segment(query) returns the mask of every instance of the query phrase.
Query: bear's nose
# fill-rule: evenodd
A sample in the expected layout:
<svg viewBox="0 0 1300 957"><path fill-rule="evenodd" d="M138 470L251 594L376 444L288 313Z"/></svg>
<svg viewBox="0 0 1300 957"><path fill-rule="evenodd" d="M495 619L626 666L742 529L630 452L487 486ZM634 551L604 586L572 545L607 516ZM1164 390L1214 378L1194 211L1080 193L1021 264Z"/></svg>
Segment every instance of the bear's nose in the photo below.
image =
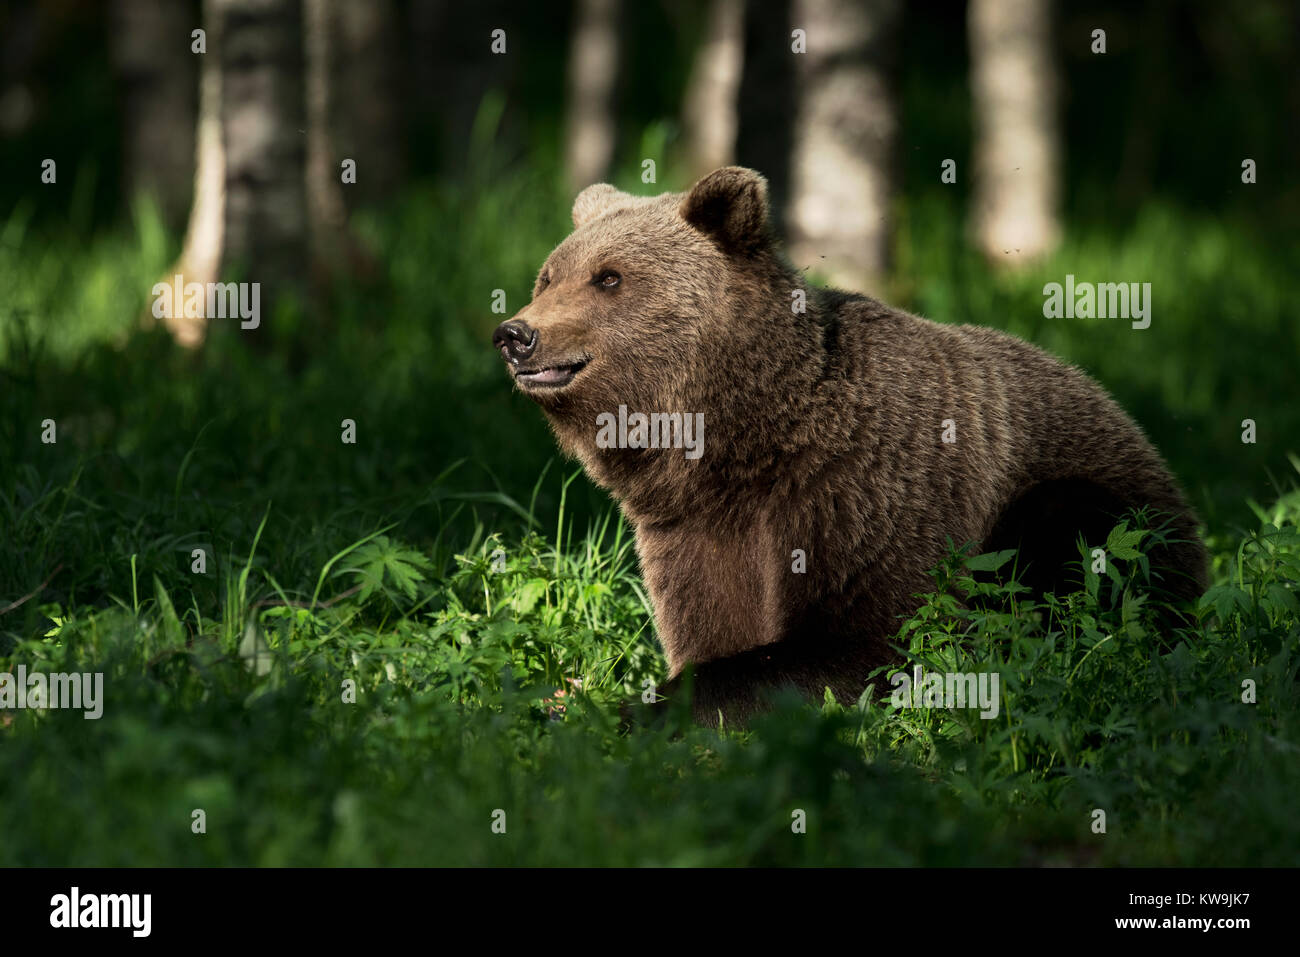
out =
<svg viewBox="0 0 1300 957"><path fill-rule="evenodd" d="M526 358L535 351L538 341L538 333L521 320L508 320L497 327L492 336L493 345L502 353L503 357L512 362L517 362Z"/></svg>

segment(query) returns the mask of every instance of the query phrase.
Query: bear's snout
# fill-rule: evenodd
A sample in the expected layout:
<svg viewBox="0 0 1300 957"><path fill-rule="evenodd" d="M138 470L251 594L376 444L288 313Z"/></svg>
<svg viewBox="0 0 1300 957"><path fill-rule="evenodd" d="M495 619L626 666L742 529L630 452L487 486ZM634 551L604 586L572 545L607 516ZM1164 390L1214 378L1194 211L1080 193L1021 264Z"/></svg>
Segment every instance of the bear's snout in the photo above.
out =
<svg viewBox="0 0 1300 957"><path fill-rule="evenodd" d="M515 363L527 358L536 350L539 337L537 330L533 329L521 320L513 319L501 323L494 332L492 338L493 344L507 361Z"/></svg>

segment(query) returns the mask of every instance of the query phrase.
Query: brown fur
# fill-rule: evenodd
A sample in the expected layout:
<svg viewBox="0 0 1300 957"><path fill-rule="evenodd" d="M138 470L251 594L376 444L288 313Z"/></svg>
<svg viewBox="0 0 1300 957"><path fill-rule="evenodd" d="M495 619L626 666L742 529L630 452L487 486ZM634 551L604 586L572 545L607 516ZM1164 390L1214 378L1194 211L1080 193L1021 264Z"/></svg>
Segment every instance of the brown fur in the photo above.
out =
<svg viewBox="0 0 1300 957"><path fill-rule="evenodd" d="M1168 589L1185 598L1205 588L1206 559L1193 516L1175 480L1142 432L1094 380L1023 341L986 327L939 325L865 297L809 287L782 258L767 226L766 183L750 169L724 168L704 178L688 193L637 199L603 184L583 190L574 205L575 231L547 258L531 302L513 320L534 335L535 352L515 364L516 371L587 361L566 386L523 389L542 406L563 450L579 458L593 480L613 493L633 529L662 644L674 679L693 664L695 714L702 721L742 722L760 706L766 689L789 684L818 699L827 686L842 700L857 698L873 668L892 659L886 640L932 586L928 571L944 556L947 541L1005 547L1032 541L1042 555L1021 555L1050 585L1081 530L1096 544L1123 507L1148 505L1172 515L1175 531L1188 542L1161 555ZM598 449L596 416L620 406L640 412L704 412L703 457L689 461L681 450ZM957 422L956 444L940 441L944 419ZM793 550L806 551L807 573L791 572ZM592 283L609 269L621 276L613 289ZM807 294L807 312L791 310L795 289Z"/></svg>

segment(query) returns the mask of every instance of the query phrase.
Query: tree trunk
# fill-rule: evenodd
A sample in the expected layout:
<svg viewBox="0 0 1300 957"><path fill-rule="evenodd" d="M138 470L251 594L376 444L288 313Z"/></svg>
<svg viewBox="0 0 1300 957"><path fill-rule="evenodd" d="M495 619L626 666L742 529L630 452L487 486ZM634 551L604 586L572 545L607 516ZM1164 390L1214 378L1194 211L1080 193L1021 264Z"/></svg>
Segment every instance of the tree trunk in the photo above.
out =
<svg viewBox="0 0 1300 957"><path fill-rule="evenodd" d="M406 165L403 110L404 95L397 70L400 63L401 48L395 4L390 0L368 0L362 4L353 0L332 0L333 18L332 97L330 125L338 155L334 164L337 179L338 165L345 157L357 163L357 182L344 187L343 196L348 208L390 197L404 178Z"/></svg>
<svg viewBox="0 0 1300 957"><path fill-rule="evenodd" d="M226 196L224 258L228 264L241 263L249 269L249 281L260 281L263 310L271 313L275 302L286 295L302 297L308 262L306 187L307 123L304 95L303 14L301 0L211 0L220 23L221 109L226 175Z"/></svg>
<svg viewBox="0 0 1300 957"><path fill-rule="evenodd" d="M111 51L121 95L125 189L128 196L148 195L157 205L166 223L174 227L184 223L193 185L195 146L197 54L192 53L190 32L201 25L189 4L172 0L112 0L108 20Z"/></svg>
<svg viewBox="0 0 1300 957"><path fill-rule="evenodd" d="M486 137L500 138L510 126L510 112L494 116L493 111L508 103L517 84L519 52L525 39L517 28L519 16L510 0L412 0L407 21L412 38L409 73L421 95L413 98L409 108L416 114L413 132L427 127L437 130L438 142L426 148L441 157L440 172L455 177L482 175L485 156L475 150L493 145ZM506 53L492 53L494 31L505 30Z"/></svg>
<svg viewBox="0 0 1300 957"><path fill-rule="evenodd" d="M306 191L311 263L324 273L343 261L346 250L346 213L342 197L341 160L335 150L332 123L334 91L332 57L338 8L337 0L303 0L303 16L306 75L305 89L307 122Z"/></svg>
<svg viewBox="0 0 1300 957"><path fill-rule="evenodd" d="M617 131L614 113L614 97L619 61L619 0L578 0L569 63L569 88L566 115L566 171L571 189L575 191L608 177L613 157Z"/></svg>
<svg viewBox="0 0 1300 957"><path fill-rule="evenodd" d="M181 274L184 284L217 282L231 266L244 266L243 281L259 284L260 319L274 314L276 303L287 296L302 301L307 293L310 256L306 184L307 120L304 96L303 16L301 0L203 0L208 52L201 57L200 101L194 195L184 249L171 274ZM164 321L178 343L192 348L204 341L209 317L184 317L178 307Z"/></svg>
<svg viewBox="0 0 1300 957"><path fill-rule="evenodd" d="M975 129L973 223L976 242L987 259L996 264L1015 266L1048 254L1059 241L1060 150L1057 108L1057 77L1052 57L1050 0L970 0L969 32Z"/></svg>
<svg viewBox="0 0 1300 957"><path fill-rule="evenodd" d="M738 104L743 58L744 26L744 0L711 0L705 38L696 58L685 96L684 121L688 168L692 180L734 162L738 122Z"/></svg>
<svg viewBox="0 0 1300 957"><path fill-rule="evenodd" d="M792 0L748 0L743 17L743 46L736 153L738 164L758 170L767 178L773 224L779 233L788 234L786 212L791 190L791 166L793 159L793 122L796 100L795 61L800 58L791 51Z"/></svg>
<svg viewBox="0 0 1300 957"><path fill-rule="evenodd" d="M217 281L222 261L225 220L225 156L222 137L221 74L219 55L219 28L213 7L216 0L205 0L203 22L209 52L200 55L199 115L195 140L195 171L189 221L183 249L178 261L163 281L170 282L177 273L187 282L209 283ZM164 323L177 343L187 348L195 348L202 342L206 332L206 320L198 317L185 317L182 310L174 308L172 314L164 318Z"/></svg>
<svg viewBox="0 0 1300 957"><path fill-rule="evenodd" d="M806 30L808 52L794 55L796 78L796 107L791 168L791 192L787 216L790 250L796 265L825 274L833 284L856 290L868 290L889 266L897 116L892 73L900 16L897 0L795 0L791 28Z"/></svg>

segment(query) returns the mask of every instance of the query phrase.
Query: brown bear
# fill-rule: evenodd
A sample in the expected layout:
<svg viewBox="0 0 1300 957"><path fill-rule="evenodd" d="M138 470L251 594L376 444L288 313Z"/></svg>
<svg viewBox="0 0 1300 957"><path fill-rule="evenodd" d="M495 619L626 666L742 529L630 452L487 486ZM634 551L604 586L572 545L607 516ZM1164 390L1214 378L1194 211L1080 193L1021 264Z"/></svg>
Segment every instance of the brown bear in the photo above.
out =
<svg viewBox="0 0 1300 957"><path fill-rule="evenodd" d="M765 179L753 170L731 167L712 172L686 193L637 198L603 183L583 190L573 206L574 232L545 260L530 303L492 335L519 389L541 406L562 448L615 497L632 529L672 680L664 692L671 699L690 665L696 720L743 725L774 689L789 686L819 700L827 687L843 702L858 698L872 670L894 659L888 640L934 584L929 572L953 544L975 543L981 551L1018 546L1022 581L1040 589L1058 587L1070 560L1079 575L1078 537L1099 545L1125 508L1148 505L1170 517L1175 539L1152 563L1167 592L1184 600L1205 589L1207 561L1194 516L1172 475L1138 427L1094 380L1026 342L992 329L927 321L864 296L810 286L783 258L770 232Z"/></svg>

